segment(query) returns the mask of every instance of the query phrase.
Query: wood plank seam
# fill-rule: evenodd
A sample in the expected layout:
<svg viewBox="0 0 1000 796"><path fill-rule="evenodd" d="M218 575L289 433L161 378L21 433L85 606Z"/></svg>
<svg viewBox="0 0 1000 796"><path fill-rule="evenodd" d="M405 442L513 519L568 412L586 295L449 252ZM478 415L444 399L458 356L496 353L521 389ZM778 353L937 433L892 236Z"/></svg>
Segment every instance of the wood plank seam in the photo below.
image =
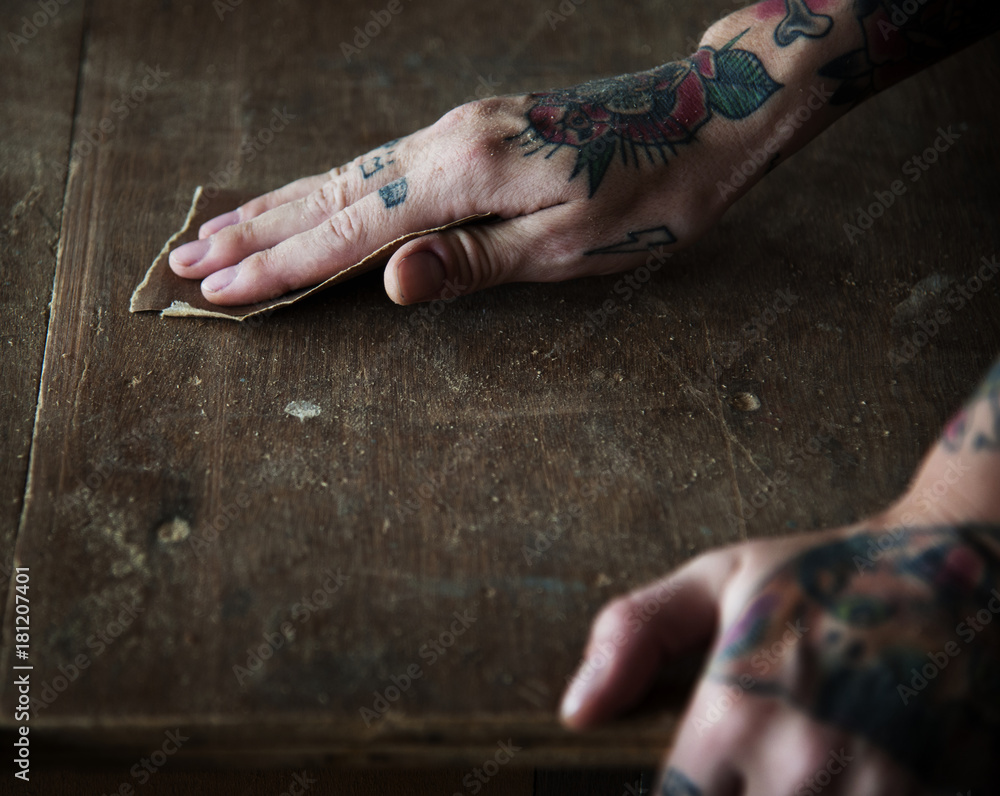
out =
<svg viewBox="0 0 1000 796"><path fill-rule="evenodd" d="M38 373L38 384L35 410L21 503L21 513L12 547L11 574L18 560L18 543L25 528L32 485L32 473L35 456L39 423L44 397L42 392L51 339L53 310L57 299L57 287L66 236L67 205L73 165L71 158L76 135L83 88L83 79L89 46L90 26L90 2L86 1L84 5L80 37L79 56L69 134L67 138L67 162L69 166L63 178L63 197L60 208L61 217L59 235L55 255L56 261L54 269L46 322L46 333L42 359ZM5 621L3 636L5 649L9 648L8 631L13 634L13 625L8 628ZM9 603L15 585L14 578L9 578L7 599Z"/></svg>

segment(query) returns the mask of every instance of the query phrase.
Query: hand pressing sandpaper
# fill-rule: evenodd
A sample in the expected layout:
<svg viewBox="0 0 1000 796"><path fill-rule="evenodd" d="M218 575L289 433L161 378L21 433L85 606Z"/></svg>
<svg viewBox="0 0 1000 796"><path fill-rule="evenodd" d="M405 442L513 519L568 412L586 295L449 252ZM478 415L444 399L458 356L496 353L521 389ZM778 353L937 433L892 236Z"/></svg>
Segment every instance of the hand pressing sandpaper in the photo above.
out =
<svg viewBox="0 0 1000 796"><path fill-rule="evenodd" d="M210 198L199 185L195 190L190 209L181 228L168 239L131 297L130 312L160 311L161 316L176 317L210 317L241 321L293 303L307 296L385 264L394 252L404 243L413 238L466 223L493 217L488 215L473 215L437 228L411 233L398 238L319 284L301 289L267 301L244 306L224 306L213 304L203 297L200 287L200 280L184 279L173 272L168 263L169 252L182 244L197 239L199 228L204 222L243 204L256 194L222 191Z"/></svg>

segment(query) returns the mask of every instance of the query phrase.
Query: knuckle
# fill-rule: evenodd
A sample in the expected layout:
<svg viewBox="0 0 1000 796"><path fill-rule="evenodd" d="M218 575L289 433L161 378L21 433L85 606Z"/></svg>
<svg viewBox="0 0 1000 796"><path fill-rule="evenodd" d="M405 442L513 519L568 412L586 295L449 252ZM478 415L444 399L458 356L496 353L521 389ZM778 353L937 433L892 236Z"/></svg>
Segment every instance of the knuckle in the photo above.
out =
<svg viewBox="0 0 1000 796"><path fill-rule="evenodd" d="M475 102L470 102L456 107L448 111L439 119L435 125L437 132L453 132L459 130L468 125L475 115Z"/></svg>
<svg viewBox="0 0 1000 796"><path fill-rule="evenodd" d="M332 233L331 243L336 244L344 243L353 244L358 240L362 229L362 225L355 206L351 205L332 215L326 222L330 233Z"/></svg>
<svg viewBox="0 0 1000 796"><path fill-rule="evenodd" d="M239 273L245 279L249 279L255 282L267 271L266 264L267 259L264 252L259 252L244 259L239 265Z"/></svg>
<svg viewBox="0 0 1000 796"><path fill-rule="evenodd" d="M501 268L492 247L487 245L481 236L469 230L457 229L454 234L456 261L459 282L473 290L493 286L501 279Z"/></svg>
<svg viewBox="0 0 1000 796"><path fill-rule="evenodd" d="M228 251L253 251L258 237L259 224L252 219L226 227L218 231L214 236L221 249Z"/></svg>
<svg viewBox="0 0 1000 796"><path fill-rule="evenodd" d="M321 187L306 197L306 210L315 218L329 217L341 210L345 203L345 193L343 185L340 181L330 180Z"/></svg>
<svg viewBox="0 0 1000 796"><path fill-rule="evenodd" d="M493 97L484 99L478 99L456 107L442 116L438 124L448 130L473 126L483 126L483 122L488 122L504 116L509 115L511 102L508 98Z"/></svg>
<svg viewBox="0 0 1000 796"><path fill-rule="evenodd" d="M273 261L273 257L270 250L266 250L254 254L244 259L240 266L240 270L255 278L259 277L271 271L271 265Z"/></svg>
<svg viewBox="0 0 1000 796"><path fill-rule="evenodd" d="M517 102L509 98L488 98L466 103L448 112L438 121L439 133L448 134L453 157L463 164L475 166L478 173L493 166L499 154L509 152L511 148L511 139L523 129L523 123L519 121Z"/></svg>
<svg viewBox="0 0 1000 796"><path fill-rule="evenodd" d="M262 214L268 210L268 202L266 197L262 196L253 199L238 208L239 217L241 221L252 219Z"/></svg>
<svg viewBox="0 0 1000 796"><path fill-rule="evenodd" d="M273 249L268 249L256 253L243 261L240 267L246 274L244 278L255 284L268 284L271 295L280 295L287 292L290 288L283 265L283 257L280 251Z"/></svg>

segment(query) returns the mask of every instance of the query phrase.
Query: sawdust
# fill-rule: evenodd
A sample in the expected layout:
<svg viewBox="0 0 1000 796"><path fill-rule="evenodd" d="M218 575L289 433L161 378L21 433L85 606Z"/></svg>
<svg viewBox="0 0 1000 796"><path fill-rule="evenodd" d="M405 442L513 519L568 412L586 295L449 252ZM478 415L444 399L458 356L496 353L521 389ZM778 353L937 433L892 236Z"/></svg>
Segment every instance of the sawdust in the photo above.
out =
<svg viewBox="0 0 1000 796"><path fill-rule="evenodd" d="M168 543L177 543L183 541L189 537L191 532L191 528L189 524L185 519L179 517L175 517L163 523L157 530L156 535L159 540Z"/></svg>
<svg viewBox="0 0 1000 796"><path fill-rule="evenodd" d="M148 566L146 553L141 545L129 539L129 529L123 513L116 511L110 511L105 522L96 524L97 537L103 544L104 548L110 552L112 558L109 569L113 576L123 578L131 574L150 575L150 570ZM88 548L91 544L93 536L88 542Z"/></svg>
<svg viewBox="0 0 1000 796"><path fill-rule="evenodd" d="M83 598L83 611L94 614L125 602L134 602L141 593L143 585L152 575L145 546L138 539L143 535L133 527L120 509L110 509L91 493L84 492L76 496L75 513L83 513L87 518L76 533L82 538L87 565L95 575L94 583L99 585Z"/></svg>
<svg viewBox="0 0 1000 796"><path fill-rule="evenodd" d="M318 405L310 401L292 401L285 406L284 412L299 419L303 424L306 419L315 417L320 415L322 410Z"/></svg>
<svg viewBox="0 0 1000 796"><path fill-rule="evenodd" d="M748 392L741 392L734 395L731 402L733 407L738 410L744 412L751 412L759 410L761 406L761 400L755 395Z"/></svg>

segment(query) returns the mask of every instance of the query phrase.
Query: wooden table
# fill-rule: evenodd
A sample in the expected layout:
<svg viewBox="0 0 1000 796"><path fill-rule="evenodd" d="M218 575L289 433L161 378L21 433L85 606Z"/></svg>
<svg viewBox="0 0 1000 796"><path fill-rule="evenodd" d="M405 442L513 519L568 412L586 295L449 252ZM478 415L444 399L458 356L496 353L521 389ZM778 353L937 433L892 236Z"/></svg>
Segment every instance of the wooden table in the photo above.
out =
<svg viewBox="0 0 1000 796"><path fill-rule="evenodd" d="M627 10L588 1L553 26L545 3L403 3L402 12L347 63L340 47L380 9L357 3L136 3L69 0L17 47L6 40L0 58L2 121L0 337L0 546L5 605L2 667L14 665L10 567L30 566L32 697L52 700L31 719L34 763L102 760L120 773L179 727L188 738L176 759L195 765L431 764L470 771L512 738L518 767L653 766L669 743L687 682L677 680L665 705L593 733L574 737L559 729L553 708L580 655L590 619L604 601L720 544L846 523L881 507L903 488L918 458L1000 348L993 281L908 357L902 355L943 301L942 286L966 282L982 258L1000 251L997 130L1000 40L988 40L859 109L765 181L706 240L677 257L627 302L613 290L620 277L495 289L447 304L434 316L390 303L373 273L252 325L128 314L129 295L157 250L181 221L195 184L262 191L323 169L425 124L461 101L644 68L680 55L730 3L647 2ZM842 226L949 124L963 135L862 239L849 243ZM3 5L1 31L19 32L41 5L20 0ZM259 143L275 111L295 116L253 159L240 155L241 142ZM15 691L5 673L0 698L4 744L13 739ZM284 411L292 401L311 401L321 414L300 420ZM616 312L594 324L594 314L609 297Z"/></svg>

